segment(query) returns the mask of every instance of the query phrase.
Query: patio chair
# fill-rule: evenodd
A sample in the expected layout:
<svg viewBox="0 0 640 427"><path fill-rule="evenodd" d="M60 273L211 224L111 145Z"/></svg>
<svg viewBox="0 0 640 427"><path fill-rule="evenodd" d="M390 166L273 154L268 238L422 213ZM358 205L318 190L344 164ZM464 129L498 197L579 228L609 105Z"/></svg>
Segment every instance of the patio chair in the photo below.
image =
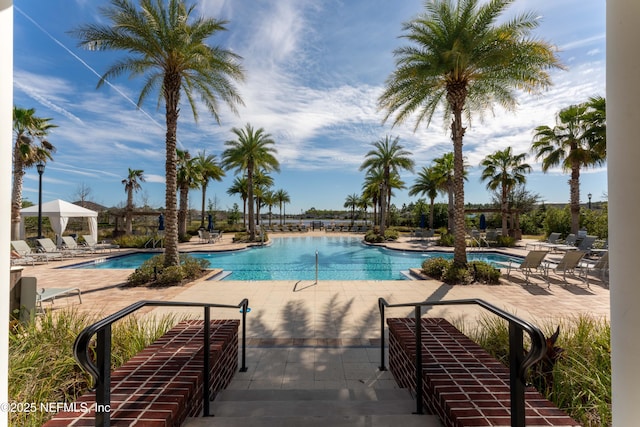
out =
<svg viewBox="0 0 640 427"><path fill-rule="evenodd" d="M25 257L29 256L33 258L37 261L47 262L51 259L55 260L56 259L62 260L62 254L58 253L38 252L33 251L26 241L22 240L15 241L11 241L11 244L14 249L20 256Z"/></svg>
<svg viewBox="0 0 640 427"><path fill-rule="evenodd" d="M577 246L579 250L587 252L587 253L590 252L597 238L597 236L593 235L587 235L579 242Z"/></svg>
<svg viewBox="0 0 640 427"><path fill-rule="evenodd" d="M580 280L587 285L587 288L589 288L588 280L583 276L576 275L576 269L580 268L580 264L586 254L586 251L577 250L565 252L562 258L554 266L548 262L545 263L545 268L548 287L550 287L550 273L562 274L563 281L568 284L567 275L569 275L574 278Z"/></svg>
<svg viewBox="0 0 640 427"><path fill-rule="evenodd" d="M49 301L53 304L54 300L58 297L66 295L70 295L74 293L78 296L80 304L82 303L81 292L79 288L75 287L73 288L47 288L39 290L36 296L36 309L37 313L43 314L44 312L43 302Z"/></svg>
<svg viewBox="0 0 640 427"><path fill-rule="evenodd" d="M84 255L95 252L90 247L86 246L82 246L78 245L74 238L71 236L62 236L63 246L61 250L66 253L70 253L73 255Z"/></svg>
<svg viewBox="0 0 640 427"><path fill-rule="evenodd" d="M83 238L88 247L95 251L107 250L111 251L113 249L118 249L119 245L115 244L103 243L98 243L92 235L82 235Z"/></svg>
<svg viewBox="0 0 640 427"><path fill-rule="evenodd" d="M609 284L608 276L609 270L609 253L610 252L606 251L593 263L584 262L581 267L585 268L585 276L588 284L588 279L589 275L599 276L599 278L608 288Z"/></svg>
<svg viewBox="0 0 640 427"><path fill-rule="evenodd" d="M545 257L548 253L548 251L540 250L530 250L522 262L518 266L514 261L510 261L506 267L507 269L507 278L508 280L513 269L522 272L525 278L526 284L530 284L529 277L534 274L540 274L546 282L546 272L543 263Z"/></svg>
<svg viewBox="0 0 640 427"><path fill-rule="evenodd" d="M34 267L36 259L33 257L29 255L23 255L18 252L15 249L11 251L11 266L14 266L30 264Z"/></svg>
<svg viewBox="0 0 640 427"><path fill-rule="evenodd" d="M576 245L577 241L577 236L573 233L568 235L562 243L547 245L553 251L563 251L576 250L578 249Z"/></svg>
<svg viewBox="0 0 640 427"><path fill-rule="evenodd" d="M530 246L534 249L542 249L551 245L556 245L562 233L556 232L552 232L545 241L527 243L525 247L528 250Z"/></svg>
<svg viewBox="0 0 640 427"><path fill-rule="evenodd" d="M51 254L60 254L60 258L62 259L66 256L73 256L72 251L63 251L59 249L53 241L49 238L42 238L40 239L36 239L39 247L45 252Z"/></svg>

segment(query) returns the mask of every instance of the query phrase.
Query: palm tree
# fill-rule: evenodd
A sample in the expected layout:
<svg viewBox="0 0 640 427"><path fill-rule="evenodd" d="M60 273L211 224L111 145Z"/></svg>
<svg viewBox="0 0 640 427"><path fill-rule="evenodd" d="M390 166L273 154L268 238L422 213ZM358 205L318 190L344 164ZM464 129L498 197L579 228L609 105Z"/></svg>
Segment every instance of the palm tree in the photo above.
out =
<svg viewBox="0 0 640 427"><path fill-rule="evenodd" d="M100 10L109 24L87 24L73 31L80 41L80 45L92 50L119 50L127 52L129 56L119 60L107 69L98 82L99 88L110 80L128 73L130 77L145 76L144 84L138 99L138 107L155 89L159 90L159 99L164 100L166 121L165 162L166 183L165 194L165 266L179 265L178 241L176 160L177 132L181 95L186 98L197 122L196 94L219 124L219 104L221 100L236 114L236 106L244 104L233 83L244 79L238 55L222 48L209 46L205 43L218 33L226 30L225 21L202 17L191 17L196 5L187 7L183 0L156 1L152 0L139 0L139 9L129 0L111 0L111 5Z"/></svg>
<svg viewBox="0 0 640 427"><path fill-rule="evenodd" d="M248 189L247 178L244 176L235 178L231 186L227 189L227 194L231 196L236 195L240 195L243 202L243 227L245 228L247 227L246 220L247 201L248 195Z"/></svg>
<svg viewBox="0 0 640 427"><path fill-rule="evenodd" d="M579 227L580 201L580 171L582 167L591 167L603 164L606 159L606 135L602 128L604 124L604 112L598 112L598 104L586 103L569 106L558 113L555 126L552 128L548 126L540 126L536 128L531 149L536 153L536 159L542 159L542 169L545 173L552 167L561 166L563 170L572 172L569 181L570 193L571 232L577 234Z"/></svg>
<svg viewBox="0 0 640 427"><path fill-rule="evenodd" d="M280 189L275 192L275 196L277 203L278 201L280 212L280 225L283 225L284 221L283 209L285 204L291 202L289 194L284 189Z"/></svg>
<svg viewBox="0 0 640 427"><path fill-rule="evenodd" d="M272 191L266 190L262 195L262 201L264 205L268 207L269 227L271 227L272 223L272 209L275 204L276 206L277 200L274 192Z"/></svg>
<svg viewBox="0 0 640 427"><path fill-rule="evenodd" d="M264 196L274 184L273 178L262 170L257 170L254 175L254 195L256 207L256 224L260 225L260 209L264 202Z"/></svg>
<svg viewBox="0 0 640 427"><path fill-rule="evenodd" d="M11 240L19 239L21 217L23 180L26 168L32 167L38 163L52 159L52 154L56 149L46 138L50 129L58 127L51 123L52 118L42 118L35 116L35 109L26 109L13 107L13 131L16 137L13 152L13 175L11 213Z"/></svg>
<svg viewBox="0 0 640 427"><path fill-rule="evenodd" d="M379 224L380 222L377 209L380 203L380 194L382 185L384 178L383 170L380 168L372 168L367 171L363 185L363 195L369 199L370 199L374 209L373 215L374 221L374 226Z"/></svg>
<svg viewBox="0 0 640 427"><path fill-rule="evenodd" d="M214 154L207 155L205 151L201 151L194 159L194 166L200 171L198 183L202 190L201 227L204 227L205 215L205 209L206 191L210 180L221 181L225 174L224 170L220 166Z"/></svg>
<svg viewBox="0 0 640 427"><path fill-rule="evenodd" d="M140 183L145 181L143 173L145 172L142 170L128 168L128 177L122 180L127 197L126 212L126 219L125 230L127 234L132 234L132 224L133 202L133 193L141 189Z"/></svg>
<svg viewBox="0 0 640 427"><path fill-rule="evenodd" d="M405 169L413 172L414 161L410 157L412 153L405 150L399 143L399 136L392 140L387 135L385 138L373 143L374 149L369 151L365 156L365 161L360 165L360 170L375 168L380 168L383 173L383 180L381 188L381 213L380 234L384 236L386 217L386 203L388 198L390 198L391 185L391 177L392 173L398 174L400 169Z"/></svg>
<svg viewBox="0 0 640 427"><path fill-rule="evenodd" d="M433 167L428 168L424 167L419 173L414 184L410 189L408 194L411 196L421 195L425 195L430 198L429 215L429 228L433 230L434 216L434 201L440 190L438 178L437 178Z"/></svg>
<svg viewBox="0 0 640 427"><path fill-rule="evenodd" d="M507 109L514 109L517 103L514 89L536 92L551 85L548 70L561 67L551 44L530 37L531 32L540 24L535 14L526 12L498 25L505 10L515 0L495 0L487 3L476 0L434 0L425 3L425 12L404 25L404 37L412 44L395 50L396 69L387 80L385 89L379 99L379 106L387 111L385 122L394 114L393 124L397 125L417 113L415 129L425 120L429 124L435 112L442 106L445 120L451 120L451 133L454 155L455 223L454 264L458 267L466 266L465 222L464 224L463 139L466 130L462 120L465 111L468 122L472 114L490 108L496 103Z"/></svg>
<svg viewBox="0 0 640 427"><path fill-rule="evenodd" d="M532 169L530 165L524 162L527 153L523 153L516 155L512 154L511 146L505 149L496 152L485 157L481 164L484 168L481 177L481 181L487 181L487 188L493 191L500 189L501 210L502 222L502 236L508 236L507 222L507 218L509 214L509 197L512 191L517 186L526 183L525 173L530 173Z"/></svg>
<svg viewBox="0 0 640 427"><path fill-rule="evenodd" d="M200 171L187 150L183 150L177 149L177 184L179 192L178 227L178 235L183 238L187 235L187 225L189 205L188 200L188 196L189 190L198 188L201 177Z"/></svg>
<svg viewBox="0 0 640 427"><path fill-rule="evenodd" d="M253 180L255 172L261 169L268 172L274 170L279 172L279 163L275 157L276 150L271 146L276 143L270 138L272 137L261 128L254 130L250 124L246 124L245 129L233 128L232 131L238 139L234 140L226 141L225 144L228 148L222 154L223 162L223 166L226 170L234 169L238 172L246 174L247 182L247 188L249 235L250 240L255 240L255 225L253 201L254 199L254 184Z"/></svg>
<svg viewBox="0 0 640 427"><path fill-rule="evenodd" d="M455 177L454 179L455 171L454 152L444 153L442 157L434 159L433 173L440 191L445 192L448 197L448 228L449 232L454 232L455 228Z"/></svg>
<svg viewBox="0 0 640 427"><path fill-rule="evenodd" d="M350 209L351 211L351 223L352 227L354 225L355 215L355 211L356 209L359 205L359 198L358 194L354 193L352 194L347 196L344 203L344 207Z"/></svg>

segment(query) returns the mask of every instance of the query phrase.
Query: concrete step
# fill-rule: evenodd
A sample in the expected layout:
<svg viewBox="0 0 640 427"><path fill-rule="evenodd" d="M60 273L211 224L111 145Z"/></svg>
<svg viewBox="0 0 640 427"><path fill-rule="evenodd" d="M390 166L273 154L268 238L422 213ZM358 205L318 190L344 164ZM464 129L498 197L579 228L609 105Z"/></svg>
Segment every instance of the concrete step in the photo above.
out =
<svg viewBox="0 0 640 427"><path fill-rule="evenodd" d="M359 389L315 390L223 390L211 405L211 412L215 416L207 418L189 418L182 427L196 427L215 426L220 427L235 426L252 427L275 426L287 427L370 426L411 427L415 426L428 427L442 427L439 418L431 415L414 415L415 401L406 389L380 389L365 388Z"/></svg>

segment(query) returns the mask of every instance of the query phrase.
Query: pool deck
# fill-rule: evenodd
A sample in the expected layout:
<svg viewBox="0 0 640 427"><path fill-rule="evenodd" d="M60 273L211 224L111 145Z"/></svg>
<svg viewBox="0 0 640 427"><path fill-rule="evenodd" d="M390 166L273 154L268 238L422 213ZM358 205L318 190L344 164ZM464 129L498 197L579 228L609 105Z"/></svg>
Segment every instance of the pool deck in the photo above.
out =
<svg viewBox="0 0 640 427"><path fill-rule="evenodd" d="M609 318L609 290L594 279L589 290L578 281L563 286L559 280L549 288L539 279L533 278L535 284L526 285L518 274L512 276L512 281L497 285L450 286L434 280L408 281L320 281L320 283L288 281L207 281L206 277L181 287L157 288L130 288L122 286L131 270L63 269L57 267L74 264L91 259L86 256L23 267L23 276L37 277L38 288L80 287L83 304L78 304L77 298L61 298L52 305L46 302L45 307L56 309L70 305L79 310L105 316L140 300L206 301L229 304L248 298L253 309L252 318L261 323L250 329L250 334L266 338L298 337L313 338L357 338L377 336L377 297L385 297L390 303L442 299L481 298L527 319L543 322L557 317L584 313L599 317ZM194 237L191 242L180 244L180 251L239 249L247 245L232 243L232 235L224 235L222 241L211 244L198 243L198 238ZM385 245L398 250L451 250L451 248L438 248L424 240L401 236L400 241ZM468 308L433 309L434 316L444 314L466 316ZM524 240L519 247L509 249L508 253L524 256ZM333 236L338 234L311 230L303 235ZM296 233L272 233L272 237L296 236ZM101 257L128 252L119 250L100 254ZM304 332L297 331L300 321L304 323ZM331 328L327 325L328 318L334 318Z"/></svg>
<svg viewBox="0 0 640 427"><path fill-rule="evenodd" d="M23 276L36 276L39 288L56 287L79 287L82 292L82 304L74 297L57 299L54 304L44 303L47 310L57 310L70 307L96 316L96 320L140 300L193 301L235 305L248 297L252 311L247 315L247 356L248 372L237 374L229 387L235 389L299 389L398 388L389 371L379 371L380 318L377 303L378 297L384 297L390 304L431 300L480 298L530 321L542 328L548 336L560 322L560 318L586 314L600 318L609 318L609 290L600 283L593 283L590 290L578 282L567 285L554 284L548 289L543 283L526 285L519 279L497 285L450 286L435 280L355 281L254 281L209 281L202 279L181 287L159 288L127 288L122 286L131 270L106 270L60 269L56 267L77 263L84 258L77 258L24 267ZM448 306L424 310L427 316L444 317L451 321L473 327L481 313L472 306ZM200 244L196 238L180 247L180 251L238 249L241 245L233 243L230 234L215 244ZM403 237L391 245L398 250L448 249L434 247L425 241ZM202 310L160 308L144 308L139 312L158 316L170 312L202 318ZM212 310L211 318L242 318L237 309ZM387 309L387 317L412 315L411 309ZM510 249L509 253L523 256L526 252L523 247ZM334 235L338 234L315 231L304 235ZM281 236L292 236L296 234L288 233ZM111 254L127 252L120 250Z"/></svg>

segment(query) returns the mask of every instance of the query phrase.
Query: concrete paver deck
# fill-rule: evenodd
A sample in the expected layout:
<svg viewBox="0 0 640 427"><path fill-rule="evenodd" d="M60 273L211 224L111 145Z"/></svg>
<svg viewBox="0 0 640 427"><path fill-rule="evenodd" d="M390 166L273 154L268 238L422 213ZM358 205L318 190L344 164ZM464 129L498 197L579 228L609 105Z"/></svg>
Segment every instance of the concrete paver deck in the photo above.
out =
<svg viewBox="0 0 640 427"><path fill-rule="evenodd" d="M247 316L247 332L253 371L237 379L231 386L239 388L323 388L352 387L355 380L361 385L367 377L381 388L393 386L387 373L375 378L375 370L379 351L375 346L380 334L380 319L376 300L383 296L390 304L431 300L480 298L532 322L548 333L563 318L585 314L601 318L609 318L609 290L595 279L589 290L577 280L565 285L555 280L549 289L544 283L527 285L516 275L511 282L495 285L450 286L434 280L410 281L323 281L319 283L288 281L210 281L202 279L181 287L159 288L131 288L121 287L131 270L92 270L62 269L58 267L79 262L88 257L24 267L23 276L37 276L38 288L55 287L80 287L83 303L78 305L77 298L60 298L53 306L55 310L72 305L75 309L103 317L139 300L194 301L237 305L244 297L249 299L252 310ZM448 306L425 309L426 316L446 317L451 321L475 324L481 310L471 306ZM197 243L197 239L180 247L182 251L238 248L228 235L221 242L210 245ZM161 307L144 310L158 316L167 313L202 316L202 310ZM397 250L417 250L423 243L406 237L393 245ZM242 318L238 310L212 310L212 318ZM389 309L386 316L411 316L412 309ZM524 254L524 248L516 248L511 253Z"/></svg>

